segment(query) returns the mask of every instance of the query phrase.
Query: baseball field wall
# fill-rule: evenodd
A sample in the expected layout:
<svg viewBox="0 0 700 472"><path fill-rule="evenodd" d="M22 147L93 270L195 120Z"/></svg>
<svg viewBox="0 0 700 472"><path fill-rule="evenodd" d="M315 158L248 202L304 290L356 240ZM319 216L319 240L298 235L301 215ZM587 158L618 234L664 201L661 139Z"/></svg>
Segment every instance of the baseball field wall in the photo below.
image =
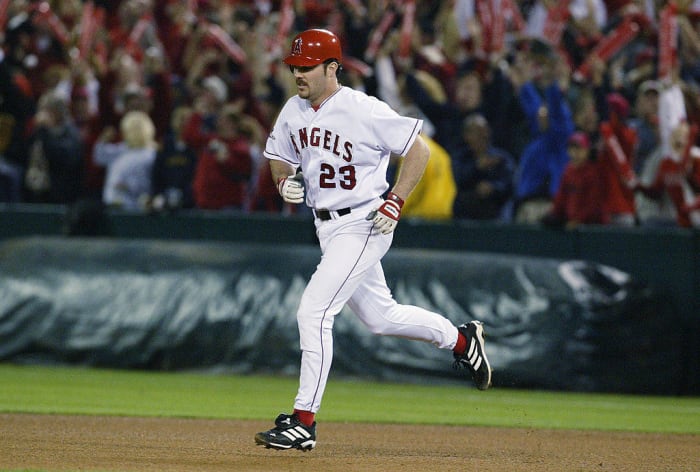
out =
<svg viewBox="0 0 700 472"><path fill-rule="evenodd" d="M172 215L140 215L89 210L77 216L60 207L14 206L0 210L0 361L76 363L131 368L185 369L198 368L296 373L298 358L294 312L298 297L319 256L311 223L308 217L193 213ZM420 304L444 313L457 322L476 316L489 324L489 349L497 375L495 382L502 386L671 394L700 393L700 238L698 232L674 229L638 229L588 228L571 232L553 231L537 227L460 222L437 224L403 221L384 264L388 279L399 302ZM393 380L455 379L445 353L419 343L370 336L349 312L337 318L335 370L341 373Z"/></svg>

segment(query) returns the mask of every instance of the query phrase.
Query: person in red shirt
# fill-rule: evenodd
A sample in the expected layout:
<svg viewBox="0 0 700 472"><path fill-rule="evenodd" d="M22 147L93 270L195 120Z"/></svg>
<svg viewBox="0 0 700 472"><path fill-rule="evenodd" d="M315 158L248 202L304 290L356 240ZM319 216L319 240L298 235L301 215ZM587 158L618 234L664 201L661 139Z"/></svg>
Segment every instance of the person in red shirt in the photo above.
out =
<svg viewBox="0 0 700 472"><path fill-rule="evenodd" d="M253 168L253 160L251 154L251 147L249 139L242 134L239 129L240 113L236 107L227 106L218 114L216 132L207 137L207 144L199 150L193 183L193 195L197 208L218 210L227 209L242 210L246 203L247 191Z"/></svg>
<svg viewBox="0 0 700 472"><path fill-rule="evenodd" d="M606 98L608 109L608 120L600 124L600 132L602 143L597 159L600 165L601 177L604 183L605 195L604 208L609 217L609 224L623 226L636 226L636 211L633 187L636 182L633 169L634 161L638 139L636 131L626 123L630 107L628 102L620 93L611 93Z"/></svg>
<svg viewBox="0 0 700 472"><path fill-rule="evenodd" d="M568 229L572 229L582 224L604 224L606 220L603 207L603 198L604 192L598 163L590 158L590 140L586 134L580 131L574 133L569 139L567 149L570 159L564 170L560 185L554 197L551 208L541 221L548 226L564 227Z"/></svg>

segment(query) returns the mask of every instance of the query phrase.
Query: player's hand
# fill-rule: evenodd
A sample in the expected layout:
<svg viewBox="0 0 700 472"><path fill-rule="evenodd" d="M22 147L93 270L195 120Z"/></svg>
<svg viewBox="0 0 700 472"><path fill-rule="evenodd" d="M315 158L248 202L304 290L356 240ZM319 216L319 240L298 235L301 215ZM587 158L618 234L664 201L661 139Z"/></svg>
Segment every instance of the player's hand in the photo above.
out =
<svg viewBox="0 0 700 472"><path fill-rule="evenodd" d="M404 202L403 200L392 192L389 192L386 199L379 208L369 214L367 218L372 220L376 228L383 234L389 234L394 231L398 223Z"/></svg>
<svg viewBox="0 0 700 472"><path fill-rule="evenodd" d="M299 172L293 176L283 177L279 179L277 184L278 190L284 201L289 203L298 204L304 201L303 173Z"/></svg>

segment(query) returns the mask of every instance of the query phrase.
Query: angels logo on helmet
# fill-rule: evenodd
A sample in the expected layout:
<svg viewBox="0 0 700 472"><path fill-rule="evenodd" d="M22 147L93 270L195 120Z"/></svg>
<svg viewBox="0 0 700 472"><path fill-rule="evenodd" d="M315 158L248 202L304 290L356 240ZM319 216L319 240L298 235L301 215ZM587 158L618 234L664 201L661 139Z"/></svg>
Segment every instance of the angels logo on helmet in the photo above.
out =
<svg viewBox="0 0 700 472"><path fill-rule="evenodd" d="M301 55L302 53L302 38L296 38L293 43L292 48L291 54L294 55Z"/></svg>

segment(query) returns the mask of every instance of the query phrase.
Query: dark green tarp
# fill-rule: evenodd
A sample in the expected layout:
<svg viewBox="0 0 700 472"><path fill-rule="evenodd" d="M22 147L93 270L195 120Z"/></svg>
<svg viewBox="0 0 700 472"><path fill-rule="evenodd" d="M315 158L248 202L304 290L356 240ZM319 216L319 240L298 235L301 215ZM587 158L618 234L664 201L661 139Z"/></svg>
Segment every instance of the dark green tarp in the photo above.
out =
<svg viewBox="0 0 700 472"><path fill-rule="evenodd" d="M297 374L299 358L295 310L304 287L320 256L318 248L307 246L39 237L0 241L0 360L22 363L61 363L106 367L173 370L206 369L242 373L268 373ZM494 385L504 387L667 394L677 393L683 382L681 355L682 336L668 307L649 286L611 267L584 262L488 254L392 249L383 261L387 280L397 300L437 311L458 324L476 317L487 325L487 352L494 370ZM336 320L333 376L357 376L370 379L414 382L455 381L460 375L451 369L452 354L415 341L371 335L347 308Z"/></svg>

